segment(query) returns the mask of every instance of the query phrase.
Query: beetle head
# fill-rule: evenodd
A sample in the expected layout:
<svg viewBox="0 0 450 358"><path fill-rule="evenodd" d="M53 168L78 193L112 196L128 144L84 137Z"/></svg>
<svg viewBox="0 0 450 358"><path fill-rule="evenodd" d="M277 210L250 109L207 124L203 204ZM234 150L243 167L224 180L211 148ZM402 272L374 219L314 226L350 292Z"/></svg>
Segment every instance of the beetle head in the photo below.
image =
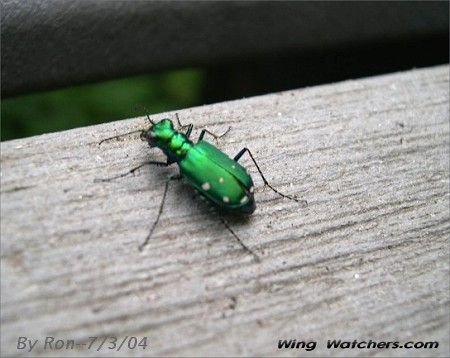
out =
<svg viewBox="0 0 450 358"><path fill-rule="evenodd" d="M163 143L169 141L172 137L174 133L174 130L172 121L168 119L162 119L161 121L154 123L156 122L151 121L152 125L148 130L142 131L140 136L141 140L148 142L151 147L155 147L159 146Z"/></svg>

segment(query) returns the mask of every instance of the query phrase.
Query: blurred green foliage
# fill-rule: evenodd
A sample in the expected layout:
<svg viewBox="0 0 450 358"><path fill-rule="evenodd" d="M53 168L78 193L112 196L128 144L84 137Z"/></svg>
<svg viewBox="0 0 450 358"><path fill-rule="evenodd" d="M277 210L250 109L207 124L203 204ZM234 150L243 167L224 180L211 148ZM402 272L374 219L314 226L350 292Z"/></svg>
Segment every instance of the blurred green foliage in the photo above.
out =
<svg viewBox="0 0 450 358"><path fill-rule="evenodd" d="M78 86L65 89L28 95L2 100L1 105L1 140L6 140L100 123L143 115L145 114L144 107L151 114L193 106L201 104L201 99L205 76L204 71L193 69L186 69L164 73L141 76L89 85Z"/></svg>

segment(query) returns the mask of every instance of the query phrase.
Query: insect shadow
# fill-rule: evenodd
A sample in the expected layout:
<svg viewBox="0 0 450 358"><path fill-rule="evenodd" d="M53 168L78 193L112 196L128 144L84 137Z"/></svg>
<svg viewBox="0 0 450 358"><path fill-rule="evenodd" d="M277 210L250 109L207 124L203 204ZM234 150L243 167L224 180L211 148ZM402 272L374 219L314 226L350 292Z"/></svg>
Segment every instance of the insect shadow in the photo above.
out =
<svg viewBox="0 0 450 358"><path fill-rule="evenodd" d="M245 147L232 158L202 138L207 134L217 140L227 134L231 128L230 126L224 134L217 135L204 128L195 144L190 138L193 128L193 124L182 125L176 113L178 128L174 129L174 123L169 119L165 119L155 122L147 115L150 126L147 130L137 130L100 140L99 145L110 140L139 132L141 140L146 141L151 148L155 147L161 149L166 157L166 161L147 161L124 173L109 178L96 180L106 182L130 175L147 165L166 167L176 163L179 168L179 174L170 176L165 182L163 195L156 218L144 242L138 247L141 252L152 236L161 216L169 187L171 181L183 179L214 206L219 213L219 217L223 224L245 251L252 255L255 261L259 261L260 257L242 241L229 224L230 219L235 222L239 216L244 217L252 214L256 207L254 196L254 185L251 177L239 161L244 154L248 154L263 181L264 185L283 198L307 205L306 201L283 193L269 184L261 170L251 151Z"/></svg>

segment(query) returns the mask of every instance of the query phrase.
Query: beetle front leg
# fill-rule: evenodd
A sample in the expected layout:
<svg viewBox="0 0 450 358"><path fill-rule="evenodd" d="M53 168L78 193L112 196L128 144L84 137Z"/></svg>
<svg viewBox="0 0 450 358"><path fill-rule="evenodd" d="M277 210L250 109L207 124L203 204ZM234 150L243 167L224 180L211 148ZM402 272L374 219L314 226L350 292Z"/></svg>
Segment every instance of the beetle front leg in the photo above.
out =
<svg viewBox="0 0 450 358"><path fill-rule="evenodd" d="M175 117L176 117L179 128L181 130L185 128L187 128L185 135L188 139L190 136L193 128L193 124L189 124L185 125L182 124L179 118L178 113L175 113Z"/></svg>
<svg viewBox="0 0 450 358"><path fill-rule="evenodd" d="M204 129L202 130L197 142L201 141L206 133L207 133L214 137L216 140L224 136L231 130L231 125L223 134L219 135L217 135L213 133L206 129Z"/></svg>

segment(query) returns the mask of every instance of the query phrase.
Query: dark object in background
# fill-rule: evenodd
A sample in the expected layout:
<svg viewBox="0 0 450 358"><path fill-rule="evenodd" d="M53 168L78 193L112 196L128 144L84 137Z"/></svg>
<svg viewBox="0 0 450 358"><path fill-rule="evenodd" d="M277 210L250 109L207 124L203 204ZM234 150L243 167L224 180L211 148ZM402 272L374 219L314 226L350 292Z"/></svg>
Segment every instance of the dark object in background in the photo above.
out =
<svg viewBox="0 0 450 358"><path fill-rule="evenodd" d="M140 115L144 106L153 113L325 83L445 63L449 61L448 2L292 2L196 2L35 0L31 1L3 0L1 4L1 24L2 98L71 86L69 89L40 96L36 95L2 101L2 140L11 139ZM148 75L119 81L81 87L76 85L120 78L138 74ZM174 71L187 66L196 70Z"/></svg>
<svg viewBox="0 0 450 358"><path fill-rule="evenodd" d="M226 2L106 1L87 0L83 1L36 0L32 1L5 0L1 2L2 66L2 97L133 75L141 73L186 67L244 68L240 64L251 58L264 73L277 74L279 83L285 78L304 77L320 78L320 82L331 82L325 78L331 59L343 49L350 49L355 53L376 46L385 53L366 57L365 62L396 62L389 50L389 45L431 40L436 46L430 52L441 51L448 57L449 2L418 1L414 2L298 2L292 1ZM371 74L362 72L363 66L355 66L355 60L346 65L344 58L337 71L350 77ZM291 73L289 63L299 56L301 60ZM409 66L417 66L413 60L404 58ZM280 58L285 58L288 66L284 65ZM275 58L274 66L269 64Z"/></svg>
<svg viewBox="0 0 450 358"><path fill-rule="evenodd" d="M421 67L426 67L449 62L449 35L420 36L413 38L406 38L393 42L368 44L364 46L338 47L320 51L312 51L308 53L297 53L273 55L262 58L249 59L234 63L209 68L206 74L206 80L203 98L205 103L210 103L239 98L332 82L369 76Z"/></svg>

